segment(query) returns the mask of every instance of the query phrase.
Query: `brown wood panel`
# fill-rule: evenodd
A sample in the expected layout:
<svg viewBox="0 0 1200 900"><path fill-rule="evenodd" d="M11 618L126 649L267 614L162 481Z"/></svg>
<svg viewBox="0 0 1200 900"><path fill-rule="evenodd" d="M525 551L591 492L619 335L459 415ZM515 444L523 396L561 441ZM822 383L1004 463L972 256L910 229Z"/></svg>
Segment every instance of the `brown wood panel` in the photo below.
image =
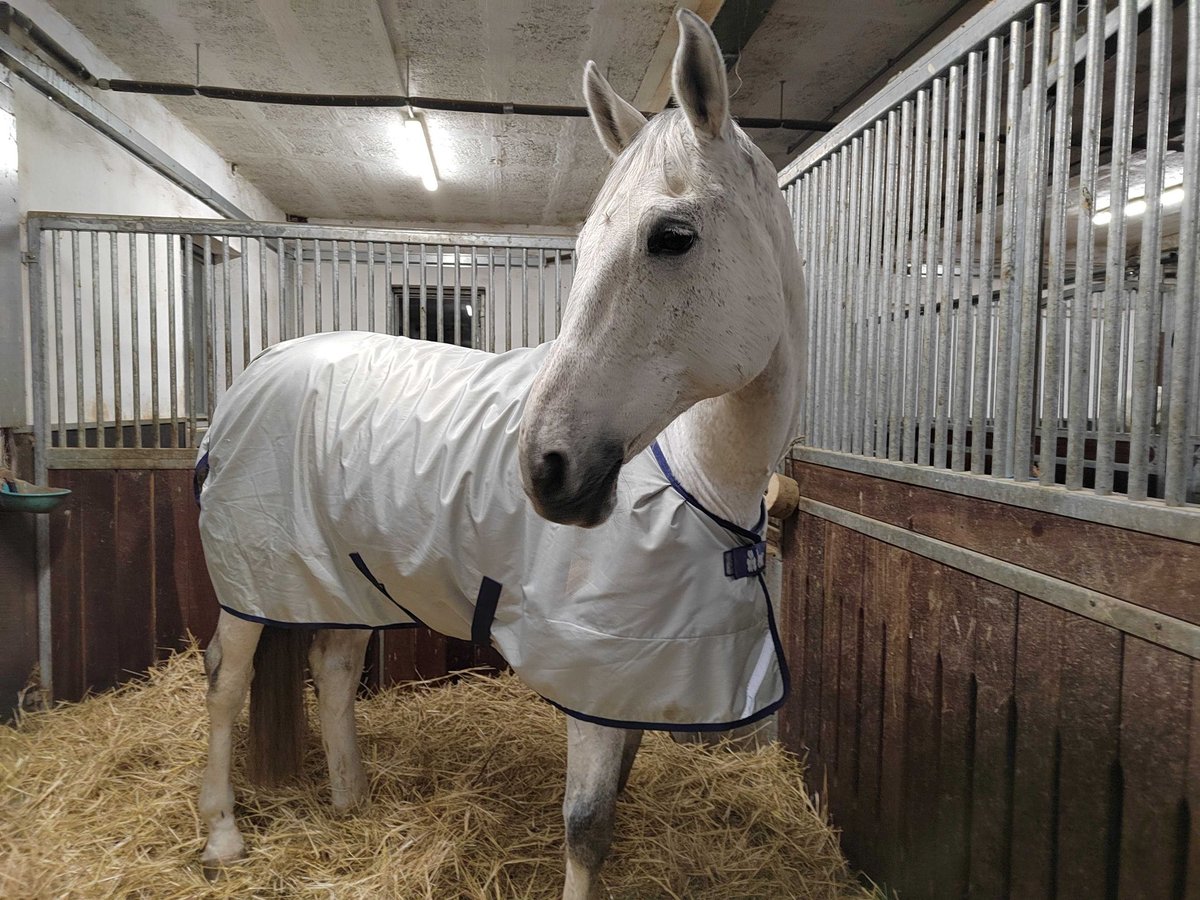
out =
<svg viewBox="0 0 1200 900"><path fill-rule="evenodd" d="M1188 762L1185 781L1187 806L1189 813L1189 827L1187 832L1186 879L1182 895L1189 898L1200 897L1200 661L1193 660L1191 671L1191 691Z"/></svg>
<svg viewBox="0 0 1200 900"><path fill-rule="evenodd" d="M1200 624L1200 545L917 486L806 463L792 463L792 475L799 481L801 495L998 558L1171 615Z"/></svg>
<svg viewBox="0 0 1200 900"><path fill-rule="evenodd" d="M805 588L808 556L806 534L813 517L800 514L783 521L780 541L782 564L781 595L773 598L779 628L791 679L790 694L779 714L779 734L781 742L795 753L802 753L803 737L803 689L801 677L806 670L806 659L804 653L805 629Z"/></svg>
<svg viewBox="0 0 1200 900"><path fill-rule="evenodd" d="M1192 662L1186 657L1131 636L1126 636L1121 695L1120 752L1123 788L1119 883L1119 896L1145 900L1172 900L1181 896L1185 879L1187 819L1185 780L1190 726Z"/></svg>
<svg viewBox="0 0 1200 900"><path fill-rule="evenodd" d="M809 517L807 531L809 539L806 572L804 655L808 663L800 680L803 692L803 731L811 762L810 783L819 786L824 778L822 753L820 744L822 715L822 684L826 662L823 652L825 604L825 552L826 534L825 523L814 517Z"/></svg>
<svg viewBox="0 0 1200 900"><path fill-rule="evenodd" d="M159 470L154 473L155 544L156 588L155 596L156 642L161 657L186 642L189 632L205 646L214 632L218 615L217 601L207 571L198 529L198 509L195 503L191 470Z"/></svg>
<svg viewBox="0 0 1200 900"><path fill-rule="evenodd" d="M1055 877L1059 702L1060 690L1061 636L1068 614L1057 608L1021 595L1018 609L1015 690L1017 721L1014 769L1011 880L1012 895L1016 897L1040 898L1053 896Z"/></svg>
<svg viewBox="0 0 1200 900"><path fill-rule="evenodd" d="M1014 677L1018 598L1014 592L988 582L978 581L974 617L975 621L973 657L976 687L972 771L969 870L969 896L979 898L1008 897L1012 815L1012 776L1015 730Z"/></svg>
<svg viewBox="0 0 1200 900"><path fill-rule="evenodd" d="M103 620L89 622L88 641L97 640L97 634L107 632L107 636L99 639L113 641L117 661L116 680L125 680L129 674L144 672L155 660L155 560L159 539L153 493L154 484L153 473L147 470L120 470L115 472L113 539L115 570L112 588L103 607Z"/></svg>
<svg viewBox="0 0 1200 900"><path fill-rule="evenodd" d="M980 590L979 578L943 567L942 589L944 594L939 641L939 656L941 676L936 829L938 835L935 882L942 895L949 897L965 897L969 880L968 843L970 828L970 773L973 760L975 689L973 682L975 617Z"/></svg>
<svg viewBox="0 0 1200 900"><path fill-rule="evenodd" d="M845 530L829 522L822 522L825 534L824 552L822 630L820 649L822 664L819 705L820 713L818 747L829 784L829 797L831 804L840 798L836 779L837 765L838 706L839 702L840 674L841 604L833 586L837 573L836 569L840 538L845 536Z"/></svg>
<svg viewBox="0 0 1200 900"><path fill-rule="evenodd" d="M897 879L906 862L902 840L906 814L905 801L906 741L908 707L909 635L913 555L887 544L875 542L873 582L870 592L871 602L880 608L884 631L883 664L883 709L881 717L881 735L879 803L879 851L889 878Z"/></svg>
<svg viewBox="0 0 1200 900"><path fill-rule="evenodd" d="M909 656L905 742L905 823L903 838L907 860L905 885L908 894L917 897L935 897L939 870L940 838L936 831L939 738L941 695L941 675L938 654L944 598L943 589L944 567L920 556L914 556L911 565L908 632Z"/></svg>
<svg viewBox="0 0 1200 900"><path fill-rule="evenodd" d="M885 684L884 675L887 609L890 598L889 587L881 578L880 553L886 545L870 539L863 539L863 575L861 663L857 789L856 794L858 805L857 828L860 835L856 857L857 864L867 869L878 870L883 861L879 848L880 783Z"/></svg>
<svg viewBox="0 0 1200 900"><path fill-rule="evenodd" d="M38 660L36 529L36 516L24 513L0 512L0 647L5 648L0 654L0 724L8 721L17 707L19 694L29 680Z"/></svg>
<svg viewBox="0 0 1200 900"><path fill-rule="evenodd" d="M857 856L861 850L861 843L857 838L861 828L861 817L857 786L861 672L860 668L861 610L863 579L863 535L853 531L837 528L832 552L828 554L831 576L829 595L838 609L839 629L836 732L835 737L835 766L831 780L831 802L835 802L839 811L840 824L846 829L848 851Z"/></svg>
<svg viewBox="0 0 1200 900"><path fill-rule="evenodd" d="M81 585L82 574L81 497L76 491L78 486L74 472L55 472L54 484L73 491L51 518L51 609L54 698L74 702L86 694L83 659L83 615Z"/></svg>
<svg viewBox="0 0 1200 900"><path fill-rule="evenodd" d="M1081 617L1068 616L1063 623L1061 634L1060 744L1058 834L1058 895L1060 899L1108 897L1119 831L1115 813L1120 799L1115 787L1121 690L1122 636L1117 630Z"/></svg>
<svg viewBox="0 0 1200 900"><path fill-rule="evenodd" d="M117 473L112 471L96 471L79 478L77 492L80 503L81 533L81 569L80 588L83 611L82 628L82 643L85 685L92 691L105 690L117 684L122 670L118 630L127 626L115 616L114 597L117 581L116 547L117 515L116 511Z"/></svg>

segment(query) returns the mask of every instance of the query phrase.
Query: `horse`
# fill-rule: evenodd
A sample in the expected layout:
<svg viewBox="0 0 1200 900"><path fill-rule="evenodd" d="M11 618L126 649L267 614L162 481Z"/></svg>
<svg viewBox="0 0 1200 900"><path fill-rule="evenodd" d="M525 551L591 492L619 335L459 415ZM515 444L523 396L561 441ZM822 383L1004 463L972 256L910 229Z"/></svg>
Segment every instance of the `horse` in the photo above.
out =
<svg viewBox="0 0 1200 900"><path fill-rule="evenodd" d="M421 603L423 592L441 590L430 576L407 576L407 555L382 580L374 569L395 544L386 511L372 532L347 523L390 491L407 490L402 464L435 466L441 491L411 501L454 517L458 530L494 520L484 536L544 524L543 556L560 547L558 584L573 591L602 567L576 578L576 550L590 534L609 540L644 527L643 495L666 496L673 504L658 530L670 537L690 513L703 540L725 548L727 584L679 552L653 550L630 565L668 571L669 583L631 601L646 615L705 616L707 599L688 607L685 596L707 584L753 585L764 489L796 432L804 383L805 305L802 264L773 166L732 120L723 60L716 39L699 15L681 9L672 78L677 107L647 119L615 92L591 61L582 80L591 123L614 162L579 234L577 269L560 336L539 348L498 355L383 336L342 333L278 344L249 365L218 404L196 468L202 541L222 609L205 657L210 738L198 809L208 833L200 863L211 877L246 855L235 817L230 775L233 725L250 693L251 770L267 780L298 768L304 662L312 674L335 811L351 810L365 798L368 783L356 741L353 704L371 625L423 622L453 635L492 639L508 656L507 634L532 625L508 619L499 583L484 576L476 604L439 611ZM614 714L567 716L568 758L564 804L566 900L593 897L613 836L614 811L646 727L673 728L672 712L641 722L640 689L589 675L572 687ZM447 467L439 440L412 436L429 414L441 394L430 389L394 415L392 385L424 380L433 385L484 385L484 409L467 423L447 426L463 440L483 421L506 449L475 448L494 456L495 474L487 479ZM681 667L671 680L702 686L694 718L707 714L712 728L761 716L781 704L787 681L771 677L775 661L766 639L740 647L739 680L731 691L686 652L672 656ZM309 398L352 389L371 396L332 432L311 436L311 420L271 425L270 408L293 416L299 382ZM293 491L335 526L332 555L313 562L304 524L287 517ZM302 595L309 589L340 603L339 589L372 606L357 624L318 618ZM255 585L294 600L290 622L257 615ZM518 674L547 696L534 662L509 660ZM288 468L314 458L333 461L316 480ZM341 456L349 445L365 447L367 462L356 468ZM514 562L492 562L519 576L529 557L513 549ZM448 566L444 545L433 549L436 573ZM391 427L396 434L383 443L371 430ZM463 546L465 555L509 553ZM311 415L331 422L328 403ZM587 656L571 646L560 657ZM602 669L606 648L592 662Z"/></svg>

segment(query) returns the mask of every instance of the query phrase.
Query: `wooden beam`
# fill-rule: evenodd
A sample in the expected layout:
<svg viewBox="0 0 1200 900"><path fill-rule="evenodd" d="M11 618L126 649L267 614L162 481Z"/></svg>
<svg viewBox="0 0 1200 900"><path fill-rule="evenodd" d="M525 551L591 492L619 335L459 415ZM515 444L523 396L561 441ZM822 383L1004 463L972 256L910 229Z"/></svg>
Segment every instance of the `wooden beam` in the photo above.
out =
<svg viewBox="0 0 1200 900"><path fill-rule="evenodd" d="M671 93L671 83L672 63L678 42L678 26L674 13L668 19L666 28L654 52L642 81L632 101L632 106L645 113L660 113L666 106ZM724 4L725 0L680 0L677 8L686 8L696 13L711 25Z"/></svg>

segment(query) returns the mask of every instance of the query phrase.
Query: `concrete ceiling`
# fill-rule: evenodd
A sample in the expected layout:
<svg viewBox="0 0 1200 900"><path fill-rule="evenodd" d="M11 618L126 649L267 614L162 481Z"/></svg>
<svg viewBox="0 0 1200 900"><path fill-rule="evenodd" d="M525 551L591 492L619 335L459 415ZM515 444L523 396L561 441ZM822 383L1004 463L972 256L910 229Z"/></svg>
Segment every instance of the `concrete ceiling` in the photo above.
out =
<svg viewBox="0 0 1200 900"><path fill-rule="evenodd" d="M404 94L419 96L564 105L581 105L580 77L583 61L594 58L619 92L631 98L660 76L654 54L671 20L675 0L280 0L196 0L176 4L155 0L50 0L56 8L133 80L193 82L196 76L195 44L200 44L200 79L205 84L288 92ZM238 171L287 212L317 220L490 225L573 226L582 220L608 166L586 120L478 115L430 111L426 115L442 187L430 194L402 164L394 138L396 110L312 108L164 96L161 101L236 166ZM781 78L784 117L824 119L950 12L983 4L956 0L777 0L742 49L731 79L735 115L778 116ZM778 166L786 162L803 134L764 129L752 133ZM726 0L724 15L739 15L747 0ZM720 0L701 0L689 5L719 9Z"/></svg>

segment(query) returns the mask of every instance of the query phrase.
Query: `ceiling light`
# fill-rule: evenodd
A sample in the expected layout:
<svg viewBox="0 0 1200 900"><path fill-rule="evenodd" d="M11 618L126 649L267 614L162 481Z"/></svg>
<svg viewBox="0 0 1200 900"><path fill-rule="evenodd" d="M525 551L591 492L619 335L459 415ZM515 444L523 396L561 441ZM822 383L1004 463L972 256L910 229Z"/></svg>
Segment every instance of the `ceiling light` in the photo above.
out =
<svg viewBox="0 0 1200 900"><path fill-rule="evenodd" d="M1147 209L1146 201L1142 198L1138 198L1128 202L1124 208L1124 214L1128 217L1133 217L1142 215Z"/></svg>
<svg viewBox="0 0 1200 900"><path fill-rule="evenodd" d="M1161 202L1164 207L1176 206L1182 203L1184 198L1184 189L1180 184L1164 191L1161 197Z"/></svg>
<svg viewBox="0 0 1200 900"><path fill-rule="evenodd" d="M410 113L403 121L404 142L408 166L419 175L426 190L436 191L439 184L427 127L424 120Z"/></svg>
<svg viewBox="0 0 1200 900"><path fill-rule="evenodd" d="M464 308L467 317L473 317L473 308L471 304L467 303Z"/></svg>
<svg viewBox="0 0 1200 900"><path fill-rule="evenodd" d="M1097 225L1106 225L1111 221L1112 217L1111 209L1102 209L1095 213L1093 217L1093 223Z"/></svg>

